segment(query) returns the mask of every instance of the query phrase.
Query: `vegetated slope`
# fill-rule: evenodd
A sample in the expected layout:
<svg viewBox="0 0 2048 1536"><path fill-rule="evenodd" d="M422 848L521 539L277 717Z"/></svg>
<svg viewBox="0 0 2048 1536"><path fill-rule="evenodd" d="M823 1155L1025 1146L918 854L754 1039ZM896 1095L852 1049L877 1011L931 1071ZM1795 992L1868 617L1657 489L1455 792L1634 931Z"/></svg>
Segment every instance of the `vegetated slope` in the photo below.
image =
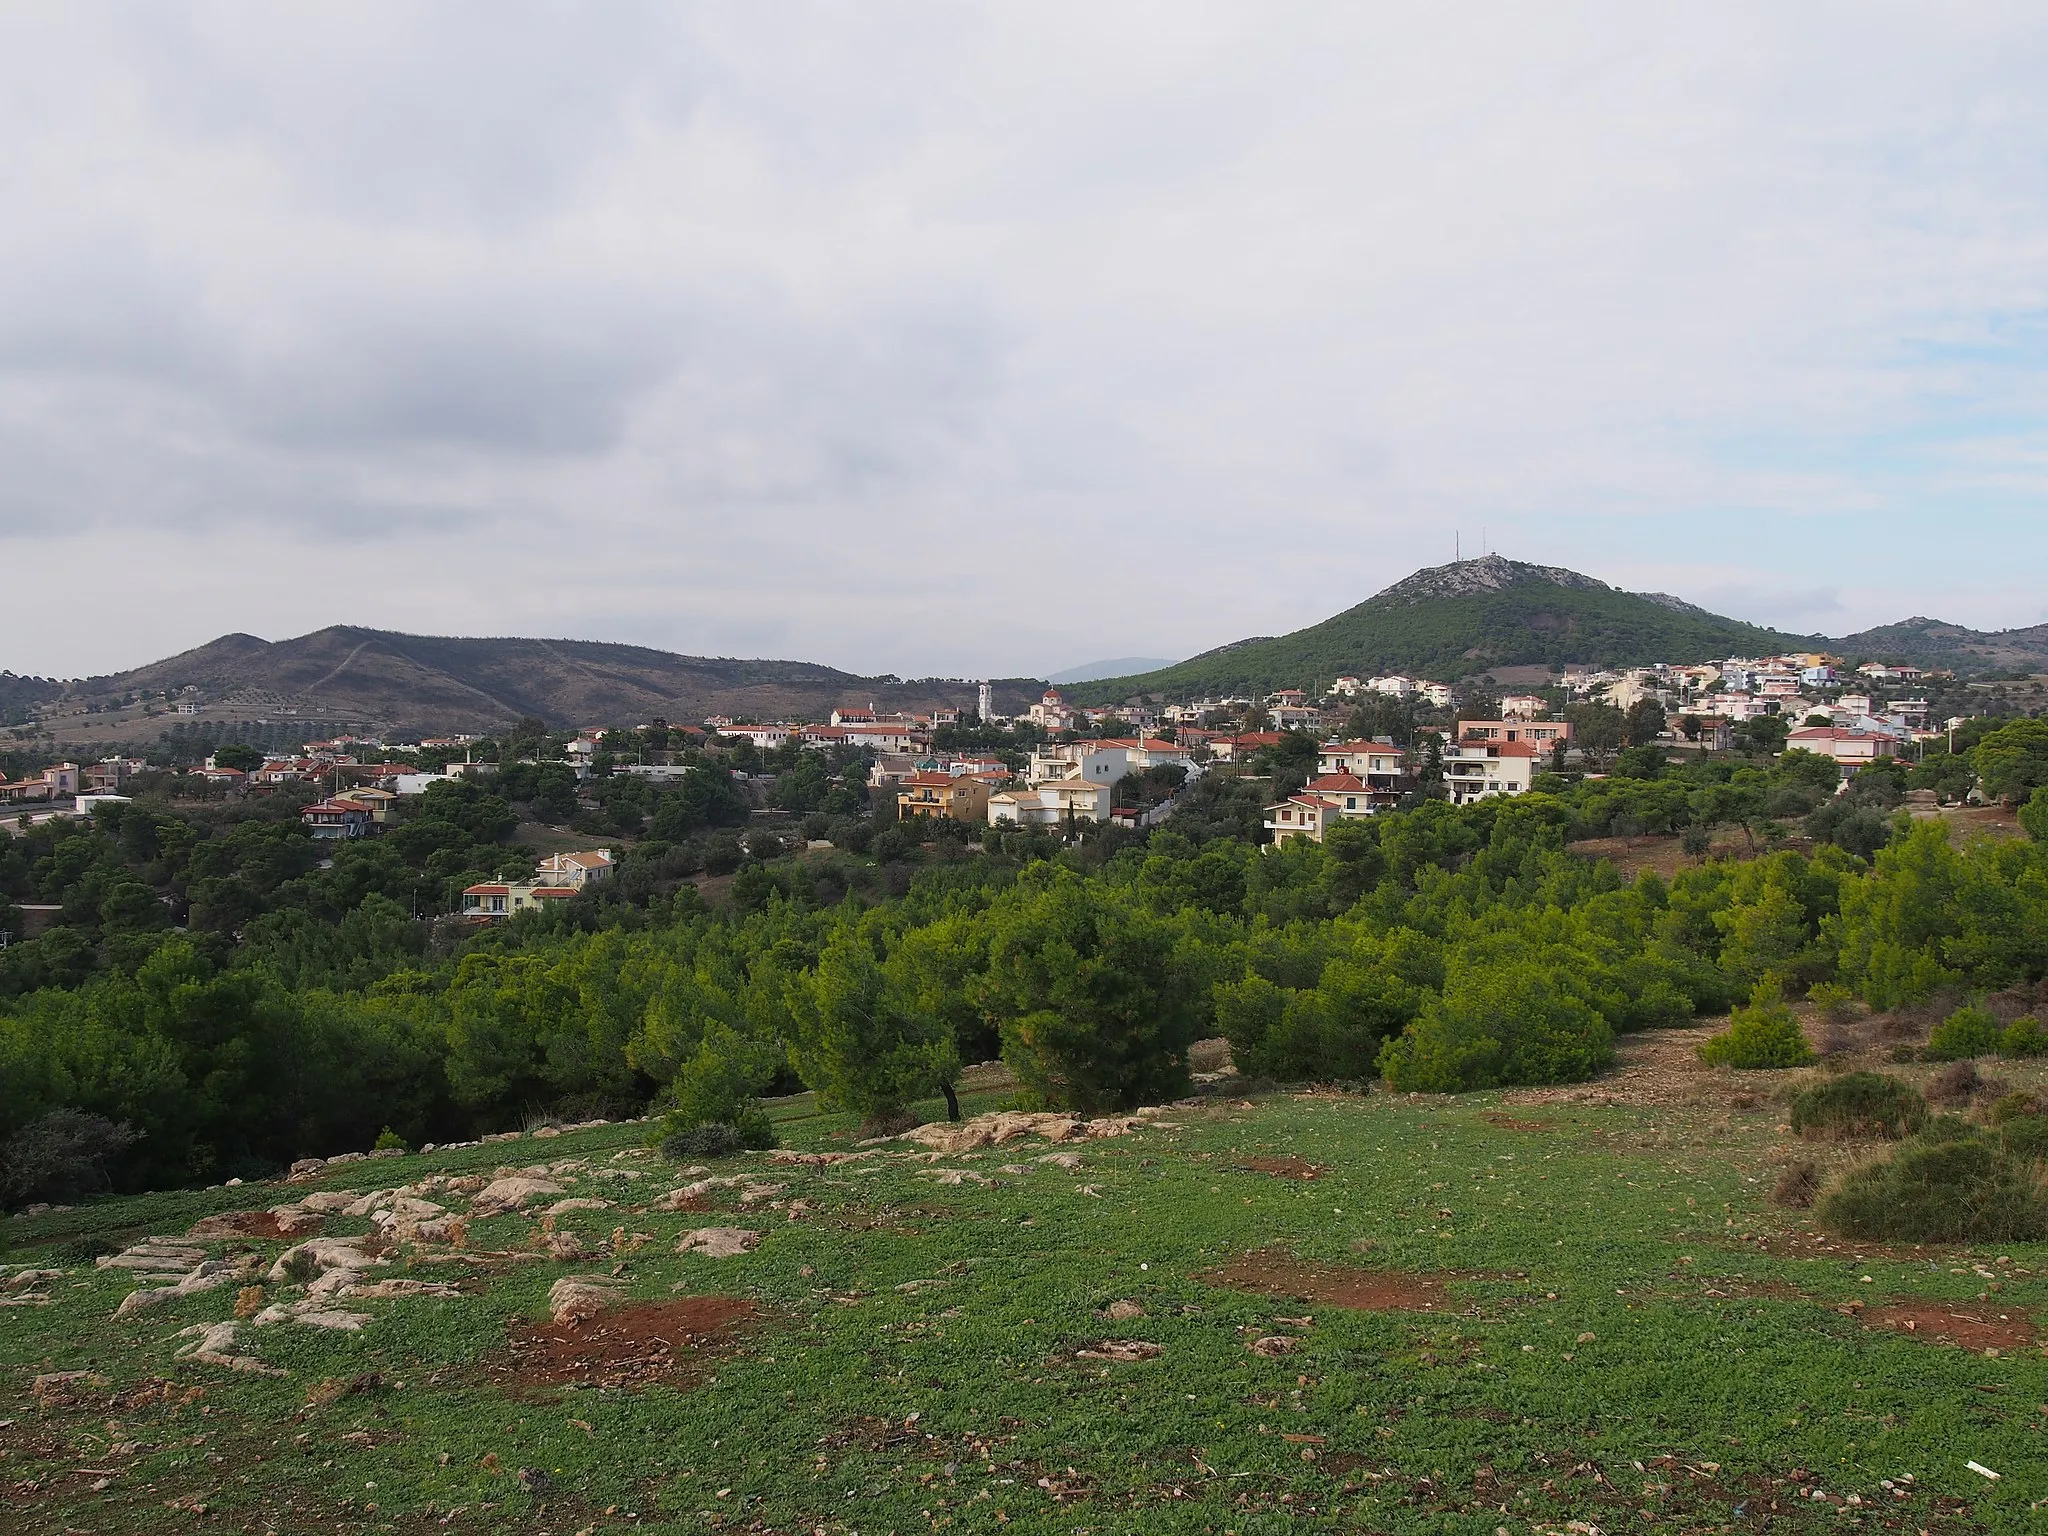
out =
<svg viewBox="0 0 2048 1536"><path fill-rule="evenodd" d="M1991 632L1977 631L1935 619L1916 617L1852 634L1835 643L1835 649L1849 658L1898 662L1949 669L1962 673L2004 669L2048 670L2048 624Z"/></svg>
<svg viewBox="0 0 2048 1536"><path fill-rule="evenodd" d="M274 644L240 633L130 672L90 680L74 690L82 697L117 696L127 691L196 688L202 702L270 703L332 718L361 719L399 732L488 728L532 714L558 725L634 722L657 715L684 722L712 714L821 717L837 704L872 701L882 708L972 704L974 688L968 683L899 683L803 662L691 657L638 646L573 640L417 636L350 626L336 626ZM1020 701L1028 690L1014 682L1002 690Z"/></svg>
<svg viewBox="0 0 2048 1536"><path fill-rule="evenodd" d="M1119 699L1138 693L1177 695L1238 692L1397 672L1451 680L1499 666L1566 663L1627 664L1751 655L1825 643L1721 617L1667 595L1627 593L1578 572L1488 556L1421 570L1348 611L1288 635L1235 642L1158 671L1088 684L1074 691L1082 700Z"/></svg>
<svg viewBox="0 0 2048 1536"><path fill-rule="evenodd" d="M44 701L60 696L64 690L61 683L52 679L19 675L11 671L0 671L0 712L18 708L25 709Z"/></svg>

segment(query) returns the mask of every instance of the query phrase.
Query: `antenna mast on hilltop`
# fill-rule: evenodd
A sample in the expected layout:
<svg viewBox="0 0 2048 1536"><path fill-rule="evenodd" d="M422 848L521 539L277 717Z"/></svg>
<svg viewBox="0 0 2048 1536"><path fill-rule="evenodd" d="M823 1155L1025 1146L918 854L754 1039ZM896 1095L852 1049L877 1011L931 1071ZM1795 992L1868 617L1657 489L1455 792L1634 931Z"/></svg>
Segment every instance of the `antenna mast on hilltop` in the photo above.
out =
<svg viewBox="0 0 2048 1536"><path fill-rule="evenodd" d="M1461 534L1454 531L1454 563L1457 563L1461 558Z"/></svg>

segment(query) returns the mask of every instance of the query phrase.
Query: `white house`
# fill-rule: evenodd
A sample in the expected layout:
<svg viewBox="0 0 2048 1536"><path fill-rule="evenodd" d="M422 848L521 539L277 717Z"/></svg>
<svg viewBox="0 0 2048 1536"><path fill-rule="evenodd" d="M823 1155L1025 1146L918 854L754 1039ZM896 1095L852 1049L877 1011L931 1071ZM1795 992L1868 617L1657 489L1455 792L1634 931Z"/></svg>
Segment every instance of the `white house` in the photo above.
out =
<svg viewBox="0 0 2048 1536"><path fill-rule="evenodd" d="M1529 790L1543 751L1528 742L1494 742L1472 741L1446 745L1441 756L1444 782L1453 804L1468 804L1487 797L1519 794Z"/></svg>
<svg viewBox="0 0 2048 1536"><path fill-rule="evenodd" d="M1112 784L1131 770L1130 754L1126 744L1120 741L1092 740L1058 744L1045 744L1033 749L1026 780L1032 784L1073 779L1104 785Z"/></svg>
<svg viewBox="0 0 2048 1536"><path fill-rule="evenodd" d="M1077 821L1099 822L1109 819L1113 794L1111 782L1094 783L1078 778L1049 781L1027 788L1000 790L988 797L988 817L990 824L1061 825L1070 817Z"/></svg>

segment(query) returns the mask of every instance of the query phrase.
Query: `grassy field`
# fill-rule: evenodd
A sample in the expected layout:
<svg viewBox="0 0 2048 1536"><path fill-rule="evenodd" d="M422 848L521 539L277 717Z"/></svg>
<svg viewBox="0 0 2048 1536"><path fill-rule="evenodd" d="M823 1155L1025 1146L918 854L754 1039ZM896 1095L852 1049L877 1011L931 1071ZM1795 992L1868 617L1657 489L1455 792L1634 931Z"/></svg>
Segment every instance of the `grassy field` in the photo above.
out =
<svg viewBox="0 0 2048 1536"><path fill-rule="evenodd" d="M50 1300L0 1309L0 1527L27 1532L861 1532L1441 1532L2040 1529L2048 1473L2048 1361L2030 1326L2043 1249L1885 1251L1831 1244L1767 1197L1794 1144L1770 1095L1796 1074L1710 1074L1687 1062L1688 1039L1632 1041L1621 1074L1576 1090L1432 1100L1307 1094L1184 1105L1123 1136L1052 1146L1035 1139L936 1158L902 1142L838 1165L788 1165L755 1154L712 1165L782 1189L716 1188L674 1213L648 1207L684 1181L621 1126L331 1169L315 1182L120 1199L8 1222L8 1263L66 1270L14 1294ZM470 1225L467 1250L521 1256L438 1264L403 1246L373 1275L458 1279L463 1295L336 1302L371 1317L358 1332L245 1324L234 1347L282 1376L176 1359L181 1330L301 1295L290 1283L247 1297L233 1284L112 1321L134 1279L90 1264L91 1252L324 1189L363 1190L567 1160L566 1193L613 1203L555 1217L594 1252L567 1262L532 1256L549 1200ZM578 1326L547 1323L549 1287L569 1273L616 1277L624 1306ZM850 1150L850 1125L793 1103L780 1111L791 1148ZM715 1225L760 1231L755 1250L723 1259L675 1252L678 1234ZM208 1251L272 1260L286 1243L229 1238ZM369 1219L332 1215L325 1236L369 1232Z"/></svg>

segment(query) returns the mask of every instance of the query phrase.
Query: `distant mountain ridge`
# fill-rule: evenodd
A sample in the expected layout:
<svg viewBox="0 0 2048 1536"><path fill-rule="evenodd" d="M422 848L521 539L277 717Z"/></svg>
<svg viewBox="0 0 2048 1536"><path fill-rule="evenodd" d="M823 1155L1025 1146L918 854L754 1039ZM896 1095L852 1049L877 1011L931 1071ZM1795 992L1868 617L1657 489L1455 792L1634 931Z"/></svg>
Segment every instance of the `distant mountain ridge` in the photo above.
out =
<svg viewBox="0 0 2048 1536"><path fill-rule="evenodd" d="M238 632L148 666L75 684L68 692L87 701L193 687L200 701L364 723L398 735L490 729L535 715L557 726L636 723L655 716L690 722L712 715L824 718L837 705L873 702L881 710L973 706L974 683L867 677L812 663L686 656L634 645L560 639L419 636L350 626L336 626L276 643ZM1035 680L999 682L997 696L1013 709L1035 694Z"/></svg>
<svg viewBox="0 0 2048 1536"><path fill-rule="evenodd" d="M0 672L0 708L25 708L63 695L91 704L192 687L202 704L229 705L249 716L355 722L396 735L493 729L530 714L560 726L633 723L655 717L688 722L716 714L763 719L822 718L838 704L872 702L882 710L974 707L974 682L868 677L808 662L692 657L634 645L562 639L421 636L352 626L335 626L281 642L237 632L145 667L70 684ZM1338 676L1398 672L1449 681L1509 666L1690 661L1806 649L1976 673L2048 666L2048 624L1988 633L1921 616L1836 639L1782 632L1724 617L1665 593L1629 593L1578 572L1490 555L1416 572L1349 610L1290 634L1239 639L1167 667L1062 686L1075 703L1111 703L1142 695L1176 698L1324 685ZM1013 677L994 683L998 711L1019 713L1044 684Z"/></svg>
<svg viewBox="0 0 2048 1536"><path fill-rule="evenodd" d="M1170 667L1069 689L1078 703L1105 703L1153 693L1167 698L1262 692L1276 687L1326 684L1338 676L1404 673L1448 682L1500 667L1579 663L1614 666L1805 650L1971 671L2048 665L2048 625L1987 634L1923 617L1841 638L1784 632L1722 616L1667 593L1630 593L1578 572L1490 555L1419 570L1351 609L1292 633L1230 642Z"/></svg>

